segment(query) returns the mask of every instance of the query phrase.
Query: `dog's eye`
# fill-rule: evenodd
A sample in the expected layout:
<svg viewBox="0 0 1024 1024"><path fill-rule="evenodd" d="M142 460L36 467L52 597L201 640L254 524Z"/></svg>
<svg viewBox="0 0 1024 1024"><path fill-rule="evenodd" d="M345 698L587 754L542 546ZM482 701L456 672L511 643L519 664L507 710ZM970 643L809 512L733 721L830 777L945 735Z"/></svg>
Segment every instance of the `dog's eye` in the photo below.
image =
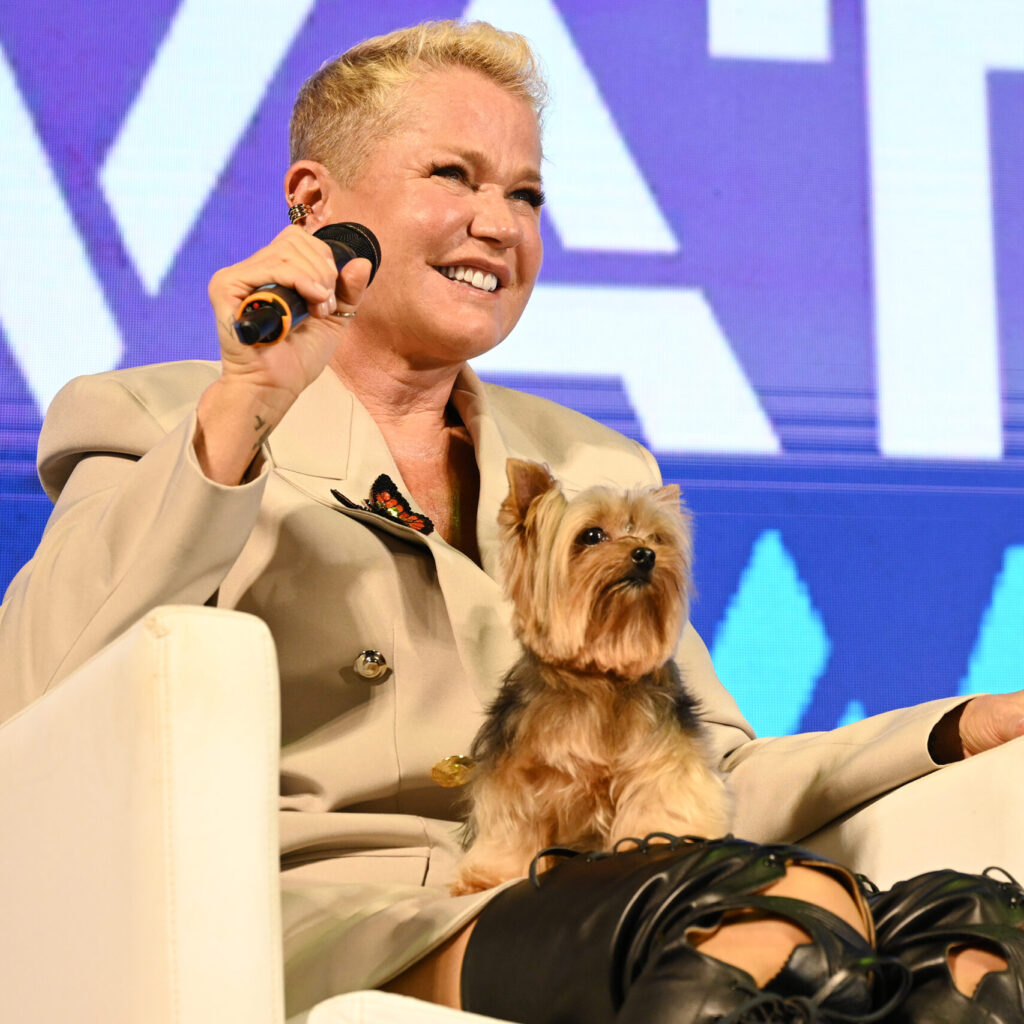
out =
<svg viewBox="0 0 1024 1024"><path fill-rule="evenodd" d="M608 539L606 533L599 527L590 527L585 530L577 537L576 542L582 545L591 546L596 545Z"/></svg>

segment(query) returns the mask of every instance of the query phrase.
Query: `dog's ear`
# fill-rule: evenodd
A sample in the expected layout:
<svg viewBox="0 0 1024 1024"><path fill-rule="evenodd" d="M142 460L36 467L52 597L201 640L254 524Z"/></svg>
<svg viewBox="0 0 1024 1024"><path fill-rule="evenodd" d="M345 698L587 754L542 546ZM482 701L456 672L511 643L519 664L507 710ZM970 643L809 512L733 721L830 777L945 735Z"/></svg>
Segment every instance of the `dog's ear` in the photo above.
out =
<svg viewBox="0 0 1024 1024"><path fill-rule="evenodd" d="M661 486L651 491L652 498L660 504L672 509L680 510L681 506L681 494L680 487L676 484Z"/></svg>
<svg viewBox="0 0 1024 1024"><path fill-rule="evenodd" d="M528 508L535 499L558 485L546 466L530 461L511 458L507 462L506 469L509 482L509 493L504 504L508 512L520 523L525 519Z"/></svg>
<svg viewBox="0 0 1024 1024"><path fill-rule="evenodd" d="M660 507L674 518L682 522L685 527L689 527L692 522L692 515L682 499L679 485L673 484L656 488L651 491L651 496Z"/></svg>
<svg viewBox="0 0 1024 1024"><path fill-rule="evenodd" d="M536 530L526 530L525 520L530 506L539 497L559 487L546 467L535 462L509 458L506 467L510 490L499 509L498 522L502 541L501 558L504 591L515 607L513 622L517 635L522 638L531 607L531 598L535 592L536 551Z"/></svg>

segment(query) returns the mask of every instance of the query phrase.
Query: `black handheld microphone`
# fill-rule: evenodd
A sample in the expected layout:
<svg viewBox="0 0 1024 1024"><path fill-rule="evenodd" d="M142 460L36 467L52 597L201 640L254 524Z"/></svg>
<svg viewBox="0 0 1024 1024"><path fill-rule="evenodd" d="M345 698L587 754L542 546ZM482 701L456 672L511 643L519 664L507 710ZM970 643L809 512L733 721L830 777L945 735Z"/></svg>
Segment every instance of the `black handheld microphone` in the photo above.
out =
<svg viewBox="0 0 1024 1024"><path fill-rule="evenodd" d="M283 339L291 329L308 316L306 303L302 296L292 289L273 283L259 287L245 299L239 308L234 328L237 336L242 343L248 345L273 343ZM328 225L315 232L316 237L326 242L331 248L338 270L353 258L366 258L371 264L370 283L381 263L381 254L378 240L368 228L357 223L347 222Z"/></svg>

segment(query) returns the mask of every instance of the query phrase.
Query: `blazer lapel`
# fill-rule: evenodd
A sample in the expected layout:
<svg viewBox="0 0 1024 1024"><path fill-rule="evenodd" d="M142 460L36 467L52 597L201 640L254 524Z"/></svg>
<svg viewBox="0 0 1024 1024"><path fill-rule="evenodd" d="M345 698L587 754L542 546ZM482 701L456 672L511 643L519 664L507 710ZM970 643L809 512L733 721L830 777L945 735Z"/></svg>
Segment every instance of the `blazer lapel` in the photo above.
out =
<svg viewBox="0 0 1024 1024"><path fill-rule="evenodd" d="M519 654L510 630L510 610L502 597L499 579L498 509L508 490L505 469L507 450L478 377L466 368L456 382L452 398L473 439L480 475L477 528L483 570L435 533L421 533L385 515L361 507L381 473L390 477L407 501L411 496L374 420L329 367L299 397L267 442L273 465L280 476L314 500L375 529L383 530L414 544L424 545L433 557L459 651L483 703L490 700L502 676Z"/></svg>
<svg viewBox="0 0 1024 1024"><path fill-rule="evenodd" d="M409 494L377 426L361 404L328 367L299 397L270 438L268 446L275 469L280 476L312 498L368 525L416 543L424 543L424 534L366 505L374 484L382 474L389 477L403 494Z"/></svg>
<svg viewBox="0 0 1024 1024"><path fill-rule="evenodd" d="M267 442L275 469L316 478L344 481L348 478L356 402L331 369L327 368L298 397Z"/></svg>

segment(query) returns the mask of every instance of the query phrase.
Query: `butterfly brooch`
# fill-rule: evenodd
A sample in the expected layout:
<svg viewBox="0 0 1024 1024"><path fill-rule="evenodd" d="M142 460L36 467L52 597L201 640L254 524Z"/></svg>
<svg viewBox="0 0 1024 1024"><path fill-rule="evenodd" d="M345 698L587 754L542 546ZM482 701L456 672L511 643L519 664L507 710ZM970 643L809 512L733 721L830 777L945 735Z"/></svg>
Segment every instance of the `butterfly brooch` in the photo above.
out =
<svg viewBox="0 0 1024 1024"><path fill-rule="evenodd" d="M337 500L349 508L364 511L368 511L409 527L417 532L427 535L433 532L434 524L426 515L411 510L409 501L401 493L388 475L382 473L372 484L369 498L364 500L361 505L352 501L335 489L331 492Z"/></svg>

